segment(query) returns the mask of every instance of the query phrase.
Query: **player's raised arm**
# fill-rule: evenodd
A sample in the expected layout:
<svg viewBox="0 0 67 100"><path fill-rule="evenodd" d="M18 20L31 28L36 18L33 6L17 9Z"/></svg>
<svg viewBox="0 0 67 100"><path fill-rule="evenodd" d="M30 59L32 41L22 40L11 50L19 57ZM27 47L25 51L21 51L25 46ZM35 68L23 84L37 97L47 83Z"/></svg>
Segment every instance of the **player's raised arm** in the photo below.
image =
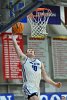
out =
<svg viewBox="0 0 67 100"><path fill-rule="evenodd" d="M12 35L12 38L14 46L18 56L20 59L21 63L25 63L24 62L26 58L26 56L22 51L17 43L16 39L14 35Z"/></svg>
<svg viewBox="0 0 67 100"><path fill-rule="evenodd" d="M54 82L47 74L44 67L44 66L43 62L41 67L42 75L42 76L45 81L50 84L58 88L59 88L63 85L62 84L61 82Z"/></svg>

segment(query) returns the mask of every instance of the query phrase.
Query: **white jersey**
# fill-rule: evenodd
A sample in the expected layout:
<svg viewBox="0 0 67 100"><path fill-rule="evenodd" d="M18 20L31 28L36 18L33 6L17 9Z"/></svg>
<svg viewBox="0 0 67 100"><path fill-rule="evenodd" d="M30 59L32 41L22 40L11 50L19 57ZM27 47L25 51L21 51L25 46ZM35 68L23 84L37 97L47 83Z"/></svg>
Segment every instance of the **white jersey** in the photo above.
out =
<svg viewBox="0 0 67 100"><path fill-rule="evenodd" d="M30 84L31 84L38 88L40 83L41 77L41 63L38 59L34 59L32 62L30 58L27 58L23 66L24 72L23 70L24 80L27 85Z"/></svg>

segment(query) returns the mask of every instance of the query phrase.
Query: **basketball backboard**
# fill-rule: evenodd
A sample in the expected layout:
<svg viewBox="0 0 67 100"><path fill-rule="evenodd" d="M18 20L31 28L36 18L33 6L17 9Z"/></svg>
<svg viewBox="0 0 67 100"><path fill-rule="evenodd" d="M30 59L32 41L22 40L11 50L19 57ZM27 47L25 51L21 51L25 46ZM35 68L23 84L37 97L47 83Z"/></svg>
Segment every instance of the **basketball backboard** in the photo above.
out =
<svg viewBox="0 0 67 100"><path fill-rule="evenodd" d="M0 8L1 6L0 11L0 32L3 32L7 30L14 24L19 21L23 18L25 17L31 12L37 8L42 5L42 3L46 0L1 0L0 3Z"/></svg>

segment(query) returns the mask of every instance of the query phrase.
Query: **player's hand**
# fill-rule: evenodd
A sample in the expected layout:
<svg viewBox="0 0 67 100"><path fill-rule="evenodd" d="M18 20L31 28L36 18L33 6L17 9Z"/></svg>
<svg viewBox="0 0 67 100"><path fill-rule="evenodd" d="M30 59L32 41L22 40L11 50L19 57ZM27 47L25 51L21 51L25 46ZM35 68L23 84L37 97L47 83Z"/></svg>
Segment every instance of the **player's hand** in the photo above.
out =
<svg viewBox="0 0 67 100"><path fill-rule="evenodd" d="M15 34L13 27L12 29L12 34L15 35L16 33Z"/></svg>
<svg viewBox="0 0 67 100"><path fill-rule="evenodd" d="M55 86L58 88L59 88L63 85L62 84L61 82L57 82L56 84L55 82Z"/></svg>

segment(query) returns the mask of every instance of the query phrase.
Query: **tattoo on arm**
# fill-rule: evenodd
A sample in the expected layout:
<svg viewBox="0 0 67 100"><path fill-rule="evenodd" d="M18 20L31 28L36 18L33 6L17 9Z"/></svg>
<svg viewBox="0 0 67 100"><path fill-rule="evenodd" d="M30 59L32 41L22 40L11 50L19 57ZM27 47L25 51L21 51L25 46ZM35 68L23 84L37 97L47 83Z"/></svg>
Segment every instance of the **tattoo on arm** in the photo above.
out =
<svg viewBox="0 0 67 100"><path fill-rule="evenodd" d="M26 57L24 57L20 55L20 59L21 61L26 59L24 58Z"/></svg>

